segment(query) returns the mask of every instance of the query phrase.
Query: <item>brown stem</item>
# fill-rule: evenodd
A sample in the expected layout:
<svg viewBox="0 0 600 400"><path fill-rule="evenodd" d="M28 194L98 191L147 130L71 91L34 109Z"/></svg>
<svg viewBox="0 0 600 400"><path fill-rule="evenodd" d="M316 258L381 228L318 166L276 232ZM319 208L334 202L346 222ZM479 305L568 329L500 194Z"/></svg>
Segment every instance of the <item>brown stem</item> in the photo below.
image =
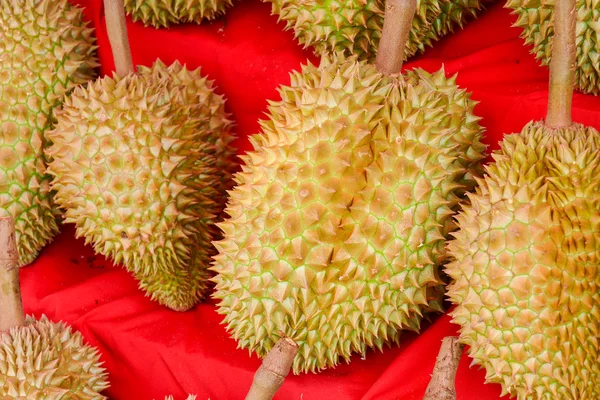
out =
<svg viewBox="0 0 600 400"><path fill-rule="evenodd" d="M106 24L108 35L112 50L116 71L118 75L123 76L128 74L134 72L133 63L128 39L124 4L124 0L104 0Z"/></svg>
<svg viewBox="0 0 600 400"><path fill-rule="evenodd" d="M572 99L575 82L576 54L576 0L556 0L553 13L554 19L554 35L552 41L552 53L550 65L550 75L548 108L546 120L546 125L550 127L566 127L572 124L571 115Z"/></svg>
<svg viewBox="0 0 600 400"><path fill-rule="evenodd" d="M294 359L299 349L297 344L289 338L285 337L280 339L264 358L261 365L255 374L252 385L245 399L246 400L271 400L282 385L291 368Z"/></svg>
<svg viewBox="0 0 600 400"><path fill-rule="evenodd" d="M14 327L24 326L25 318L20 291L19 270L19 260L16 242L14 220L10 217L0 217L0 332L4 332Z"/></svg>
<svg viewBox="0 0 600 400"><path fill-rule="evenodd" d="M386 75L399 74L401 71L404 59L405 50L417 5L417 0L386 0L385 7L385 14L382 35L378 47L375 64L379 72Z"/></svg>
<svg viewBox="0 0 600 400"><path fill-rule="evenodd" d="M445 337L442 342L441 348L434 367L433 374L424 396L422 400L456 400L455 381L456 374L463 350L463 346L459 341L459 337Z"/></svg>

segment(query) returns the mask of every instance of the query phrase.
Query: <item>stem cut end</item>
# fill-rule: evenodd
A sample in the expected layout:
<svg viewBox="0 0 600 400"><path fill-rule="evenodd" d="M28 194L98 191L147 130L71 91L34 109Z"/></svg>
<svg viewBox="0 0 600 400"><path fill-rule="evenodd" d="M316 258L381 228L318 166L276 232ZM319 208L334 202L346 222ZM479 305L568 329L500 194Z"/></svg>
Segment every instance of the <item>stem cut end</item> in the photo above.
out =
<svg viewBox="0 0 600 400"><path fill-rule="evenodd" d="M14 327L24 326L25 318L20 291L19 270L19 258L17 249L15 229L14 221L12 217L0 217L0 332L4 332L9 330Z"/></svg>
<svg viewBox="0 0 600 400"><path fill-rule="evenodd" d="M455 379L464 346L460 343L458 337L445 337L442 341L442 345L435 364L432 377L422 400L456 400Z"/></svg>
<svg viewBox="0 0 600 400"><path fill-rule="evenodd" d="M378 70L385 75L400 74L402 69L406 45L409 35L417 5L417 0L386 0L385 7L385 14L382 35L378 46L375 64Z"/></svg>
<svg viewBox="0 0 600 400"><path fill-rule="evenodd" d="M271 400L282 385L292 366L295 357L299 349L298 345L291 339L287 337L282 337L275 345L264 358L261 365L255 374L252 385L245 399L246 400Z"/></svg>
<svg viewBox="0 0 600 400"><path fill-rule="evenodd" d="M571 113L573 92L575 85L576 53L576 25L577 13L575 0L556 0L553 13L554 19L554 35L552 41L552 55L550 65L550 73L548 107L545 125L554 128L568 127L572 124Z"/></svg>
<svg viewBox="0 0 600 400"><path fill-rule="evenodd" d="M106 24L107 31L113 55L117 75L124 76L134 71L130 47L128 39L124 4L124 0L104 0Z"/></svg>

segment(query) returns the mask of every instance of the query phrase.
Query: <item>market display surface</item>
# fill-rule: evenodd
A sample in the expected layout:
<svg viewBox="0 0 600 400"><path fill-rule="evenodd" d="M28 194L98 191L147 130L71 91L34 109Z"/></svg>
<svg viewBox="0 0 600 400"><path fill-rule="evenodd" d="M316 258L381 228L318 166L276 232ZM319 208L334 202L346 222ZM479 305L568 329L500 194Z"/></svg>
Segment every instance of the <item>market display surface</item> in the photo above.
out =
<svg viewBox="0 0 600 400"><path fill-rule="evenodd" d="M523 28L510 26L519 19L499 2L460 2L465 14L478 14L450 32L447 27L415 56L409 46L402 78L386 76L374 59L377 42L359 45L370 54L361 61L349 55L322 58L296 39L294 29L272 14L272 4L255 0L198 3L225 10L216 20L171 1L169 17L151 0L158 17L142 10L149 24L126 18L135 76L116 75L102 0L76 0L99 46L74 77L92 80L87 66L99 64L97 83L76 89L70 96L54 130L44 121L7 111L8 119L17 123L19 136L47 134L54 143L50 148L30 138L36 169L47 163L54 183L24 184L49 210L48 185L59 191L53 214L66 213L69 223L56 226L62 232L44 247L55 229L23 254L37 259L19 270L24 311L39 320L64 321L104 364L96 370L111 386L101 393L110 399L160 399L164 398L243 399L261 370L258 355L236 346L254 348L262 357L284 333L300 345L293 367L274 399L423 399L443 337L465 335L474 338L462 355L455 378L457 399L499 399L514 378L524 400L537 391L565 398L595 398L598 364L592 357L599 335L592 320L597 313L596 241L598 210L597 130L600 126L600 99L592 94L598 82L592 67L597 56L597 5L578 5L576 90L570 108L575 125L554 141L537 122L546 118L549 76L521 37ZM529 154L516 164L550 177L551 189L536 186L527 196L516 188L501 201L515 200L539 208L536 219L551 231L546 235L533 225L538 266L531 273L536 283L558 278L546 255L560 250L573 253L560 265L579 281L560 288L569 291L568 311L544 318L552 327L578 315L576 333L558 327L534 332L550 336L550 342L534 341L550 348L558 369L567 364L566 372L536 371L549 356L543 351L528 362L519 346L527 340L521 331L483 339L464 327L480 332L481 325L465 316L475 309L473 298L459 290L485 283L486 277L449 286L452 305L440 303L448 280L439 269L455 255L464 264L470 257L458 239L447 249L442 245L454 229L451 210L465 191L474 191L474 176L482 187L477 205L458 220L460 225L486 220L474 217L490 192L494 202L498 177L512 176L507 156L497 156L498 167L488 167L496 181L482 182L480 161L501 146L506 155ZM288 267L301 258L315 270L334 261L353 279L365 279L364 285L350 282L336 286L335 295L314 300L296 288L326 291L327 285L298 265L290 276ZM371 298L406 301L404 317L377 301L349 300L362 312L354 316L343 307L327 306L367 289ZM123 126L136 133L136 150L120 159L104 154L76 159L73 154L93 154L97 143L111 143L115 149L133 148L121 131ZM155 226L151 208L140 207L141 218L131 219L122 209L154 194L165 218ZM390 205L418 216L421 225L393 239L384 230L402 231L407 222L394 221ZM150 231L177 225L182 228L164 229L159 244L171 243L173 253L160 257L162 246L136 247ZM216 243L215 288L206 279L212 250L193 246L219 237L215 221L226 237ZM141 164L151 169L145 193L128 191L127 176L135 176ZM479 301L487 307L526 306L504 293L494 296L485 292ZM281 297L282 308L299 317L287 320L276 306L279 296L292 290L295 305L304 302L298 313ZM331 332L314 324L352 333L333 354ZM359 172L365 143L380 143L368 151L378 167ZM230 199L223 195L235 166L245 165ZM389 138L376 129L391 121L388 136L398 123L406 132L386 145ZM455 260L445 270L454 280L470 269ZM259 273L253 257L288 287L275 284ZM404 253L402 267L414 264L419 273L400 270L388 259ZM505 228L513 237L522 238L522 213L515 210L516 229ZM445 2L440 11L459 21L464 13ZM196 265L200 279L181 278L187 262ZM337 135L349 124L361 125L348 141ZM414 87L400 86L397 96L387 96L396 79L405 79ZM108 183L118 196L111 202L99 194ZM297 204L282 196L281 188L303 195ZM257 251L261 229L269 230L268 246ZM426 198L437 212L428 217L418 206ZM327 197L330 210L321 210L308 200ZM181 157L193 155L196 162L178 164L180 175L170 173ZM308 248L293 241L293 236L319 239ZM509 329L498 310L487 321ZM520 280L513 293L519 297L532 288ZM557 338L579 344L572 348L551 346ZM505 245L512 253L528 246L513 240ZM166 139L157 144L142 132L158 132ZM88 31L81 27L84 49L77 52L88 54ZM544 296L536 291L530 307L542 306ZM323 17L323 11L313 10L292 16ZM24 180L23 167L3 173ZM12 190L13 204L22 205L26 198ZM395 111L394 97L412 99ZM63 80L75 64L67 64L66 73L50 67ZM280 261L276 266L266 250L276 249ZM254 223L243 229L245 213L252 213ZM472 355L489 370L470 367ZM282 327L306 325L302 335ZM550 281L540 290L554 293L558 287ZM352 111L347 121L331 110ZM231 164L226 157L235 150L241 157ZM509 364L484 358L499 359L512 352ZM40 104L46 119L53 105ZM150 160L156 154L168 154L157 164ZM559 232L565 237L562 248L556 248ZM389 164L390 154L406 163ZM307 225L316 212L319 224ZM406 202L415 196L414 212ZM503 384L484 384L486 377ZM346 322L333 314L342 310ZM304 142L293 139L301 130ZM555 145L559 150L540 151Z"/></svg>

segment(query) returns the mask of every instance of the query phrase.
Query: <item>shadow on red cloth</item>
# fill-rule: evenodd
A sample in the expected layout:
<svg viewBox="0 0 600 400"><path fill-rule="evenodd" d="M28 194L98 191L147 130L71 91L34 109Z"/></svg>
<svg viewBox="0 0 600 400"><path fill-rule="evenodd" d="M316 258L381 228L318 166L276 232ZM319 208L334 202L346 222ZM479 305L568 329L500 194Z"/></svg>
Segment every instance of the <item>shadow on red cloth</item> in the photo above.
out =
<svg viewBox="0 0 600 400"><path fill-rule="evenodd" d="M61 235L45 249L34 264L21 271L25 312L68 322L81 331L89 343L99 348L110 375L111 388L105 394L115 400L162 400L167 393L183 399L187 393L198 394L198 400L243 399L260 361L246 351L236 349L236 342L228 337L211 301L185 313L172 312L145 298L133 279L125 270L107 261L74 237L73 226L65 226ZM203 25L184 25L158 31L127 20L134 63L148 66L158 57L168 64L178 59L192 69L201 65L203 73L214 79L236 121L239 138L236 143L241 153L250 148L246 136L258 132L258 119L264 116L268 99L278 100L277 86L289 83L289 73L308 60L318 60L296 43L291 32L283 32L283 24L270 14L270 6L257 0L242 0L229 10L225 18ZM529 120L544 118L547 102L548 68L538 66L519 37L520 29L510 27L515 18L499 2L491 6L478 20L470 22L463 30L437 43L423 55L412 59L404 68L422 67L432 72L444 65L447 74L458 74L458 83L473 93L472 97L481 103L475 109L487 131L485 140L493 151L504 133L518 132ZM457 334L448 316L442 316L419 336L407 334L402 346L388 349L383 353L371 350L363 360L355 356L351 363L317 374L291 375L275 398L279 400L297 399L364 400L422 399L443 336ZM499 385L484 385L484 370L469 368L470 360L464 354L457 376L458 400L488 400L500 398ZM102 74L111 73L113 65L102 13L101 0L77 0L97 31ZM600 128L600 98L576 93L574 100L573 120Z"/></svg>

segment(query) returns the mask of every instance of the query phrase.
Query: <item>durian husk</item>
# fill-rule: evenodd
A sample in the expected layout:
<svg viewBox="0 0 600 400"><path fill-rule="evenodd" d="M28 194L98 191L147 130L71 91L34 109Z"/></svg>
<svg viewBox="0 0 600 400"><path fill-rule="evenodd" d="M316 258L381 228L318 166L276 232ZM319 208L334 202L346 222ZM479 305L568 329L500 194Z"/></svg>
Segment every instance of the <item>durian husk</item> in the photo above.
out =
<svg viewBox="0 0 600 400"><path fill-rule="evenodd" d="M5 399L38 399L42 400L61 399L100 400L109 399L100 393L108 387L107 374L100 361L98 350L84 343L84 339L80 332L74 331L63 323L53 323L43 316L39 321L28 315L25 326L13 328L7 332L0 332L0 398Z"/></svg>
<svg viewBox="0 0 600 400"><path fill-rule="evenodd" d="M94 246L95 251L123 264L139 282L139 286L154 300L174 310L183 311L192 307L205 297L208 284L210 255L215 251L211 243L218 231L214 224L223 210L225 192L235 164L227 158L234 150L228 147L233 138L231 133L232 123L224 108L224 98L214 92L213 82L202 76L199 69L190 71L177 62L168 67L158 60L149 68L141 67L139 73L120 77L106 77L76 89L56 113L57 127L47 134L54 144L46 151L50 159L48 173L54 177L51 183L56 202L65 212L65 223L75 223L77 237L82 237Z"/></svg>
<svg viewBox="0 0 600 400"><path fill-rule="evenodd" d="M173 96L171 101L186 108L191 118L198 118L202 123L198 133L199 138L213 146L211 150L216 162L215 166L220 174L216 187L219 195L216 199L219 209L223 210L228 196L227 191L234 187L233 175L239 168L239 161L236 156L237 150L231 145L236 138L233 132L234 124L231 114L225 110L225 98L221 95L216 94L214 83L201 74L201 68L191 71L177 61L168 67L160 60L156 60L151 67L138 66L138 71L144 76L148 77L152 76L151 80L157 80L166 85L166 90L172 91L178 89L180 96Z"/></svg>
<svg viewBox="0 0 600 400"><path fill-rule="evenodd" d="M459 324L461 341L469 346L468 352L474 363L486 367L486 381L502 385L502 393L521 399L600 399L600 367L598 345L600 306L600 135L597 130L577 124L567 128L554 129L545 127L541 122L531 122L520 133L505 136L500 150L493 155L495 162L486 167L486 177L480 180L476 193L469 195L470 203L457 217L459 229L447 246L452 259L445 271L454 281L448 288L448 297L457 306L451 313L454 323Z"/></svg>
<svg viewBox="0 0 600 400"><path fill-rule="evenodd" d="M576 0L576 6L577 10L576 43L577 58L576 63L576 90L582 92L596 95L600 94L600 38L598 24L600 20L600 2L589 0ZM531 2L524 0L508 0L505 7L512 9L517 18L514 26L523 30L521 36L525 40L525 44L531 46L531 52L542 65L549 65L552 57L552 44L554 33L554 22L553 13L555 0L546 0L539 2Z"/></svg>
<svg viewBox="0 0 600 400"><path fill-rule="evenodd" d="M189 23L195 23L199 24L205 21L213 20L223 15L233 4L233 0L124 0L126 13L132 16L133 21L140 21L146 26L152 26L156 28L168 27L174 24Z"/></svg>
<svg viewBox="0 0 600 400"><path fill-rule="evenodd" d="M365 60L374 61L383 27L385 0L334 0L325 2L316 0L263 0L272 3L272 13L278 15L278 20L286 22L286 30L293 30L298 41L306 48L312 47L319 56L338 51L344 52L345 56L356 55ZM467 20L474 18L481 12L484 4L491 0L418 0L416 12L405 51L405 58L424 51L442 37L463 26Z"/></svg>
<svg viewBox="0 0 600 400"><path fill-rule="evenodd" d="M264 357L283 334L300 346L293 365L294 373L321 370L349 360L353 352L365 356L367 349L398 343L402 329L418 331L422 320L428 313L442 311L443 283L437 271L446 258L443 239L455 228L451 217L463 193L475 184L474 177L479 176L485 149L480 140L483 131L472 111L475 104L442 70L432 74L417 68L403 76L385 77L372 64L339 55L323 58L319 68L309 63L291 77L291 86L280 87L281 101L270 103L268 120L261 121L262 132L249 137L254 149L243 156L242 171L235 175L236 187L231 191L226 210L228 218L218 225L224 233L224 239L214 243L219 252L213 264L219 313L225 315L223 323L241 347Z"/></svg>
<svg viewBox="0 0 600 400"><path fill-rule="evenodd" d="M52 201L43 150L47 145L45 134L52 124L52 110L60 104L64 95L77 85L92 79L97 65L94 53L95 48L92 28L87 27L80 8L70 5L67 0L11 0L0 3L0 124L0 216L11 216L15 222L20 265L24 266L34 261L41 250L59 231L56 219L58 212Z"/></svg>

